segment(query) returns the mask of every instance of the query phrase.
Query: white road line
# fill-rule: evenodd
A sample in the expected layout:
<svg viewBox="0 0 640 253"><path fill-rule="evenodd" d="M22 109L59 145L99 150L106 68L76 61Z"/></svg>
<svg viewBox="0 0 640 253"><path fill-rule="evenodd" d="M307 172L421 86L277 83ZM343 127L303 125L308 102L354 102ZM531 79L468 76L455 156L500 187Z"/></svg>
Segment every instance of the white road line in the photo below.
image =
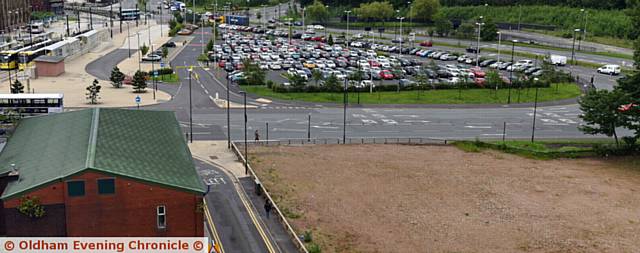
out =
<svg viewBox="0 0 640 253"><path fill-rule="evenodd" d="M472 126L469 125L465 126L465 128L478 129L489 129L493 127L489 126Z"/></svg>

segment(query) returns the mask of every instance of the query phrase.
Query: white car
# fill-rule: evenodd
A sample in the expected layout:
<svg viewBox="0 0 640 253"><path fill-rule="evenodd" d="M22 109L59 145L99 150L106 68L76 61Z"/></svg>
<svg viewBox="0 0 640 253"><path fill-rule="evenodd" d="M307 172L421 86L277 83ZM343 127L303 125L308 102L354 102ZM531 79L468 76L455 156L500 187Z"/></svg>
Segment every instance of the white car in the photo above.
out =
<svg viewBox="0 0 640 253"><path fill-rule="evenodd" d="M267 70L269 69L269 65L265 64L267 63L263 63L259 65L259 68L262 70Z"/></svg>
<svg viewBox="0 0 640 253"><path fill-rule="evenodd" d="M272 64L269 66L271 70L281 70L282 68L280 64L275 63L273 64Z"/></svg>
<svg viewBox="0 0 640 253"><path fill-rule="evenodd" d="M356 87L361 88L367 87L369 86L373 86L371 87L375 88L375 84L370 80L364 80L360 82L358 86L357 84Z"/></svg>
<svg viewBox="0 0 640 253"><path fill-rule="evenodd" d="M330 61L326 61L325 64L327 68L336 68L336 64L335 63Z"/></svg>
<svg viewBox="0 0 640 253"><path fill-rule="evenodd" d="M598 73L612 75L616 75L620 74L621 70L621 66L612 64L608 64L598 68L597 71Z"/></svg>
<svg viewBox="0 0 640 253"><path fill-rule="evenodd" d="M319 30L323 30L325 28L321 25L315 25L314 24L313 29Z"/></svg>
<svg viewBox="0 0 640 253"><path fill-rule="evenodd" d="M319 61L315 63L317 68L321 68L320 69L326 68L326 64L323 62Z"/></svg>

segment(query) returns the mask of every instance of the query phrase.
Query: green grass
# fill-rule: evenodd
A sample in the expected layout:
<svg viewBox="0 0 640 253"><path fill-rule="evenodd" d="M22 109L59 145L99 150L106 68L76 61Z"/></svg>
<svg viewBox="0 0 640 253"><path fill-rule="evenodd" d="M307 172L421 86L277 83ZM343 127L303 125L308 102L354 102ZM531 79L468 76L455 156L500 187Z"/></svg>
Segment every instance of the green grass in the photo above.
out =
<svg viewBox="0 0 640 253"><path fill-rule="evenodd" d="M503 104L507 103L508 95L508 88L503 88L498 90L497 95L494 89L464 89L460 91L458 89L415 91L406 91L396 92L390 91L369 93L367 90L360 93L360 103L363 104ZM241 88L249 93L255 94L259 96L283 100L294 100L310 102L337 103L342 103L344 94L340 93L321 92L315 93L280 93L274 92L265 86L241 86ZM555 84L548 88L539 88L538 102L566 99L578 97L581 94L579 88L574 84L557 84L557 90ZM535 96L535 89L511 89L511 103L517 103L534 102ZM358 100L358 94L355 92L349 92L349 103L356 104Z"/></svg>
<svg viewBox="0 0 640 253"><path fill-rule="evenodd" d="M162 81L166 83L178 83L179 81L179 76L176 74L175 73L171 74L160 75L155 79L158 81Z"/></svg>
<svg viewBox="0 0 640 253"><path fill-rule="evenodd" d="M628 39L611 37L609 36L598 36L588 35L586 41L591 42L620 47L625 48L633 49L633 41ZM551 31L545 30L525 29L521 30L534 32L558 37L563 37L567 31L557 30Z"/></svg>
<svg viewBox="0 0 640 253"><path fill-rule="evenodd" d="M533 142L524 140L492 141L482 142L484 141L456 141L453 145L466 152L478 152L484 149L492 149L514 154L528 158L544 160L558 158L572 158L589 157L597 155L595 148L596 145L614 143L609 139L586 139L582 140L542 140Z"/></svg>
<svg viewBox="0 0 640 253"><path fill-rule="evenodd" d="M595 55L608 57L626 59L633 60L633 55L611 52L603 52L581 51L576 51L578 50L574 51L577 52L585 54ZM560 51L571 52L571 49L567 48L556 47L544 45L535 44L523 43L516 43L517 46L523 47L534 48Z"/></svg>

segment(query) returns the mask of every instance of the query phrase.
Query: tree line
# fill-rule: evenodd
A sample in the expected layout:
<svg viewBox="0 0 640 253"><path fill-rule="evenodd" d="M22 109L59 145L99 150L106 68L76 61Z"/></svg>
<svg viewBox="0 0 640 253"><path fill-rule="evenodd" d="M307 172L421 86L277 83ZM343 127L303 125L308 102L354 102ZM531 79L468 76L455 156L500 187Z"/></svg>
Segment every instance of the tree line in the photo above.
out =
<svg viewBox="0 0 640 253"><path fill-rule="evenodd" d="M609 0L605 1L599 0L439 0L440 4L444 6L478 6L486 4L493 6L504 6L527 5L540 5L565 6L582 8L605 9L625 9L631 7L636 0ZM347 1L341 0L325 0L325 4L332 6L343 5L348 5L354 7L372 2L372 0L351 0ZM406 6L406 0L390 0L389 2L394 8L398 8L402 6ZM306 5L311 4L314 0L300 0L301 4Z"/></svg>

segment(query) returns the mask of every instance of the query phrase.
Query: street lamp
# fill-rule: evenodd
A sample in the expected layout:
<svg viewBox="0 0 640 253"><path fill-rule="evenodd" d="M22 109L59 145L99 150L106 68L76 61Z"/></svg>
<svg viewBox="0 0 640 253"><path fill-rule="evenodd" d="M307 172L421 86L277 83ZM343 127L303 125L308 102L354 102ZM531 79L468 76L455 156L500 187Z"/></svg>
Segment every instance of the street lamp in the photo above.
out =
<svg viewBox="0 0 640 253"><path fill-rule="evenodd" d="M192 68L191 66L188 70L189 76L189 119L190 135L189 135L191 144L193 141L193 130L192 103Z"/></svg>
<svg viewBox="0 0 640 253"><path fill-rule="evenodd" d="M244 120L244 147L245 151L244 153L245 157L244 162L245 170L245 174L248 174L248 162L247 135L247 107L246 92L242 91L239 92L243 95Z"/></svg>
<svg viewBox="0 0 640 253"><path fill-rule="evenodd" d="M141 71L141 63L142 51L139 43L140 41L140 32L135 33L137 34L137 48L139 51L139 55L138 53L139 59L138 64L139 66L138 71Z"/></svg>
<svg viewBox="0 0 640 253"><path fill-rule="evenodd" d="M349 49L350 43L349 25L349 15L351 12L351 10L346 10L348 11L343 11L346 13L347 23L347 35L346 33L347 39L346 37L347 45L347 49Z"/></svg>
<svg viewBox="0 0 640 253"><path fill-rule="evenodd" d="M126 23L127 27L127 36L128 46L128 50L129 58L131 58L131 39L129 26L129 22Z"/></svg>
<svg viewBox="0 0 640 253"><path fill-rule="evenodd" d="M476 22L476 24L478 27L477 45L476 52L476 67L479 67L479 55L480 51L479 47L481 32L481 26L485 24L485 23L482 22L483 18L483 16L480 16L480 22Z"/></svg>
<svg viewBox="0 0 640 253"><path fill-rule="evenodd" d="M584 22L583 29L582 38L579 42L578 47L578 51L582 50L581 49L581 42L582 40L586 40L587 24L587 19L588 11L587 11L584 9L579 10L583 13L583 24Z"/></svg>
<svg viewBox="0 0 640 253"><path fill-rule="evenodd" d="M343 100L344 104L343 119L343 144L346 144L346 118L348 99L348 92L347 88L348 78L345 78L344 83L344 87Z"/></svg>
<svg viewBox="0 0 640 253"><path fill-rule="evenodd" d="M412 15L413 17L411 2L409 1L407 1L407 4L409 9L407 14L409 17L410 18L409 22L412 26L413 25L412 22Z"/></svg>
<svg viewBox="0 0 640 253"><path fill-rule="evenodd" d="M302 26L304 29L305 25L305 13L306 7L303 7L302 10Z"/></svg>
<svg viewBox="0 0 640 253"><path fill-rule="evenodd" d="M536 119L537 109L538 95L539 87L536 87L536 90L534 104L534 111L533 116L532 133L531 140L532 144L534 142L535 132ZM534 78L534 83L538 83L536 82L540 79L537 78Z"/></svg>
<svg viewBox="0 0 640 253"><path fill-rule="evenodd" d="M227 73L226 92L226 101L227 121L227 134L228 144L228 148L231 149L231 145L230 128L230 91L229 89L230 87L229 72L225 72Z"/></svg>
<svg viewBox="0 0 640 253"><path fill-rule="evenodd" d="M513 82L513 68L512 66L512 71L510 71L509 80L508 97L508 104L512 103L511 102L511 89ZM514 62L514 60L515 44L519 41L517 40L512 40L512 45L511 60L511 64L515 63Z"/></svg>
<svg viewBox="0 0 640 253"><path fill-rule="evenodd" d="M499 41L497 51L497 62L500 62L500 58L501 42L501 32L499 31L497 32L499 39Z"/></svg>
<svg viewBox="0 0 640 253"><path fill-rule="evenodd" d="M572 54L571 58L572 64L576 64L574 63L575 59L575 49L576 33L581 31L579 30L581 29L577 28L575 30L574 28L573 39L572 50Z"/></svg>
<svg viewBox="0 0 640 253"><path fill-rule="evenodd" d="M396 18L400 20L400 31L399 46L398 57L399 59L402 53L402 46L403 38L402 21L406 18L404 17L398 17Z"/></svg>

